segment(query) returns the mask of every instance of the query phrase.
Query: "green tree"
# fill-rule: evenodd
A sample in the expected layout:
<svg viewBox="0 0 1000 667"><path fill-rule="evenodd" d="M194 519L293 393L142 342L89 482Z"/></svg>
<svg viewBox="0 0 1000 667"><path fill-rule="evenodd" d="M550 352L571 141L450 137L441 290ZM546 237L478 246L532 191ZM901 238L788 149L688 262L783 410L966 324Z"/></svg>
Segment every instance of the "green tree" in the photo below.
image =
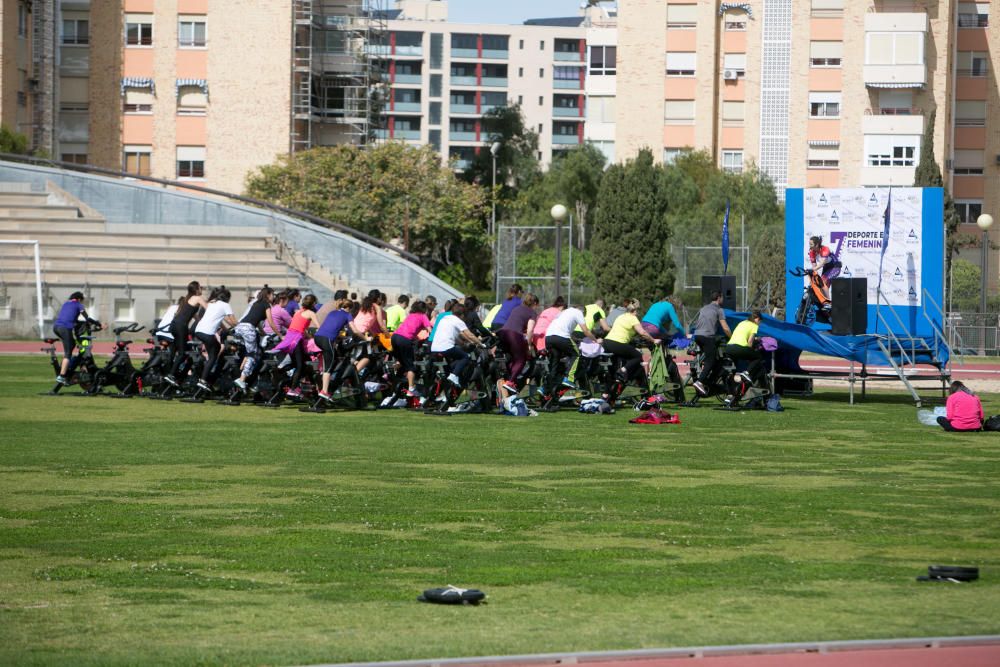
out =
<svg viewBox="0 0 1000 667"><path fill-rule="evenodd" d="M28 154L28 139L26 135L11 130L5 126L0 126L0 152L12 154Z"/></svg>
<svg viewBox="0 0 1000 667"><path fill-rule="evenodd" d="M250 196L307 212L387 241L399 242L408 236L410 251L420 256L428 269L435 272L459 263L467 276L478 276L485 283L489 275L489 247L484 228L488 193L456 178L452 170L442 166L437 153L430 147L412 148L396 141L365 149L346 145L308 150L291 157L283 156L274 164L261 167L247 177L246 193Z"/></svg>
<svg viewBox="0 0 1000 667"><path fill-rule="evenodd" d="M967 260L956 258L952 263L951 284L951 302L950 307L956 311L975 312L979 310L980 306L981 278L981 270L979 266Z"/></svg>
<svg viewBox="0 0 1000 667"><path fill-rule="evenodd" d="M500 143L496 161L497 171L498 205L503 206L515 199L519 191L533 183L542 173L537 159L538 134L526 126L519 104L495 108L483 115L482 125L485 142L463 175L466 181L479 184L486 188L492 188L493 160L490 148L495 143Z"/></svg>
<svg viewBox="0 0 1000 667"><path fill-rule="evenodd" d="M920 159L915 171L914 182L914 187L940 187L944 189L944 209L943 213L946 239L946 275L950 274L952 261L960 249L975 244L977 239L959 233L960 218L954 205L954 201L943 181L941 170L935 158L933 145L936 114L936 109L930 112L921 143Z"/></svg>
<svg viewBox="0 0 1000 667"><path fill-rule="evenodd" d="M598 210L592 243L593 263L598 293L616 300L628 297L637 298L647 305L673 291L674 277L674 264L669 252L670 230L667 219L668 197L661 167L654 165L652 151L643 148L635 158L622 165L613 165L604 175L598 195Z"/></svg>

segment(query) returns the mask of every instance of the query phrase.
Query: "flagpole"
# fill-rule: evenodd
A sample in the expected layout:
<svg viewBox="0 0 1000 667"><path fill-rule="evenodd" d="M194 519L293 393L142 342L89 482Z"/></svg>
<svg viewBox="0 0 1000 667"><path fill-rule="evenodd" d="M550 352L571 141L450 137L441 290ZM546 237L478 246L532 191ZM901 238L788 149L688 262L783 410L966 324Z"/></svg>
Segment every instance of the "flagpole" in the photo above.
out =
<svg viewBox="0 0 1000 667"><path fill-rule="evenodd" d="M882 297L881 288L883 275L884 259L889 240L891 221L891 199L892 189L890 184L887 204L883 217L883 234L879 268L879 276L877 285L876 304L876 317L874 333L878 335L878 326L880 318L880 310Z"/></svg>

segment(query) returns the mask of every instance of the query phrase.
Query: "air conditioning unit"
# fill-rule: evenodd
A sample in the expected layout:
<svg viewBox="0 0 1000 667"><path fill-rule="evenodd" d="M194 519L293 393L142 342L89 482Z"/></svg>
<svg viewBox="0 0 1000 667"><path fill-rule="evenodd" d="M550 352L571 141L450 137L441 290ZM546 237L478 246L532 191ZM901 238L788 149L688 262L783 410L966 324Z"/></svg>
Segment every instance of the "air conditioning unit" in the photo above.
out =
<svg viewBox="0 0 1000 667"><path fill-rule="evenodd" d="M726 69L723 76L724 80L737 80L738 76L737 70L733 69Z"/></svg>

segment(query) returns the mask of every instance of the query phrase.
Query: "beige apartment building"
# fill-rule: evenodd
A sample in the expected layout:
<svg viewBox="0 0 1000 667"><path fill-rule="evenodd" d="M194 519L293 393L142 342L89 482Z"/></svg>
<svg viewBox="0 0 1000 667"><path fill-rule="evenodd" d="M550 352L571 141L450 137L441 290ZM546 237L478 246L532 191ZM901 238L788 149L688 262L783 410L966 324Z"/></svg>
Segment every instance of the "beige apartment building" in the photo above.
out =
<svg viewBox="0 0 1000 667"><path fill-rule="evenodd" d="M929 0L751 0L747 2L698 2L678 0L618 0L617 158L623 159L648 146L668 160L685 146L708 150L723 169L739 171L752 161L771 176L780 192L787 187L839 187L911 185L928 114L935 109L934 151L964 222L973 223L981 211L1000 215L1000 96L997 83L1000 56L1000 3Z"/></svg>

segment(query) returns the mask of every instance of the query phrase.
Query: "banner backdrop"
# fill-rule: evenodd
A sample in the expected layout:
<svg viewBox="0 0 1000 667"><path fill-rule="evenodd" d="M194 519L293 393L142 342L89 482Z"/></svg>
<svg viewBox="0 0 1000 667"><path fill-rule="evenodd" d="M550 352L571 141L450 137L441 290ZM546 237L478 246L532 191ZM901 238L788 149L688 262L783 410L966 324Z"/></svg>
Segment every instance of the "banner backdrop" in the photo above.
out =
<svg viewBox="0 0 1000 667"><path fill-rule="evenodd" d="M878 326L884 334L887 327L898 335L929 335L933 333L925 313L940 324L944 292L943 268L944 262L943 193L940 188L891 188L884 188L790 189L786 192L786 268L809 267L808 250L810 237L819 235L841 266L841 277L867 277L869 311L868 332L873 334ZM805 286L805 280L790 278L786 282L786 320L791 321ZM884 296L881 325L877 323L876 310L880 260L882 264L881 287ZM884 259L882 255L886 208L889 207L889 237ZM934 303L925 304L925 291Z"/></svg>

